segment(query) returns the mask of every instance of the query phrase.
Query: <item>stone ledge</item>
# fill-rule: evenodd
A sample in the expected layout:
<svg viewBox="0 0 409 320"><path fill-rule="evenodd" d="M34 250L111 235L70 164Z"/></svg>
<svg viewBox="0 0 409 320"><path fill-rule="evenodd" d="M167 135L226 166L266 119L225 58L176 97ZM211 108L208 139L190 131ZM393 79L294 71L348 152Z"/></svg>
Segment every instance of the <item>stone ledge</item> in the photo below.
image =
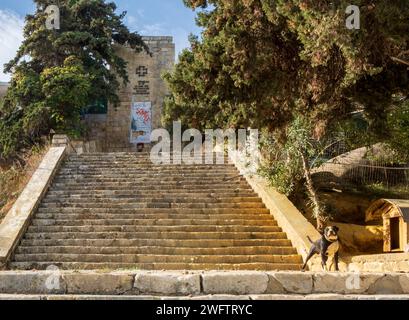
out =
<svg viewBox="0 0 409 320"><path fill-rule="evenodd" d="M173 36L142 36L142 40L146 42L153 41L163 41L171 43L173 42Z"/></svg>
<svg viewBox="0 0 409 320"><path fill-rule="evenodd" d="M8 271L0 272L0 294L50 295L57 294L86 295L119 295L142 296L187 296L196 297L213 295L232 296L249 296L260 297L268 295L349 295L396 295L409 294L409 275L401 273L382 274L358 273L270 272L244 271L218 272L167 272L135 271L107 272L85 271L61 271L55 269L50 271Z"/></svg>
<svg viewBox="0 0 409 320"><path fill-rule="evenodd" d="M351 258L351 262L356 262L354 263L363 262L392 262L409 261L409 253L387 253L383 254L363 255L358 256L354 256Z"/></svg>
<svg viewBox="0 0 409 320"><path fill-rule="evenodd" d="M292 244L297 250L298 254L302 256L305 262L305 260L311 245L307 237L309 237L314 240L318 239L321 237L314 227L301 213L286 196L278 192L273 188L270 185L266 179L262 177L248 173L244 164L239 160L241 156L237 155L230 157L230 160L236 167L244 177L252 188L262 200L266 207L271 213L277 221L279 225L287 235ZM310 269L315 270L320 270L321 268L319 258L315 257L309 263Z"/></svg>
<svg viewBox="0 0 409 320"><path fill-rule="evenodd" d="M359 256L345 257L344 256L343 260L346 264L347 271L361 272L409 272L409 253L388 253L384 254L362 255ZM341 268L341 271L345 271L344 268Z"/></svg>
<svg viewBox="0 0 409 320"><path fill-rule="evenodd" d="M0 225L0 269L5 266L13 251L28 227L30 220L48 189L66 153L67 146L59 146L57 147L51 147L39 166L22 192Z"/></svg>
<svg viewBox="0 0 409 320"><path fill-rule="evenodd" d="M392 300L409 300L409 295L372 295L368 296L360 295L339 295L333 294L311 295L246 295L241 296L227 295L207 295L194 297L188 296L179 297L179 296L137 296L99 295L12 295L14 294L4 295L0 294L0 301L9 300L46 300L59 301L63 300L67 301L76 300L80 301L95 300L100 300L104 301L113 300L121 301L138 300L147 301L157 300L161 301L168 300L206 300L210 301L225 300L235 300L270 301L279 301L288 300L292 301L309 300Z"/></svg>

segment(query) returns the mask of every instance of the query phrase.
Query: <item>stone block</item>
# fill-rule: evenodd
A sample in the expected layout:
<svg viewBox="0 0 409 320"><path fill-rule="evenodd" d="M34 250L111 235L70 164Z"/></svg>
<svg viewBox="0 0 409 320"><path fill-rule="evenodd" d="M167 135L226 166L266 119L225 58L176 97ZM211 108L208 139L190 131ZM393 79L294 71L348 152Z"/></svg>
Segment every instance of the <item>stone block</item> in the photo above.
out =
<svg viewBox="0 0 409 320"><path fill-rule="evenodd" d="M407 274L403 274L399 275L399 282L402 289L403 293L408 294L409 294L409 273L405 273Z"/></svg>
<svg viewBox="0 0 409 320"><path fill-rule="evenodd" d="M66 293L66 285L64 280L58 272L46 271L38 272L24 271L18 272L10 271L0 272L0 293L3 294L61 294Z"/></svg>
<svg viewBox="0 0 409 320"><path fill-rule="evenodd" d="M282 284L275 278L274 273L273 274L267 273L267 274L269 278L268 286L266 292L268 294L281 294L286 293L286 292Z"/></svg>
<svg viewBox="0 0 409 320"><path fill-rule="evenodd" d="M311 273L289 272L279 272L275 273L270 273L270 275L276 279L282 285L284 289L287 293L300 294L308 294L312 292L313 288L313 277Z"/></svg>
<svg viewBox="0 0 409 320"><path fill-rule="evenodd" d="M91 272L81 272L77 273L69 273L62 275L67 286L67 294L123 294L133 289L133 275L125 273L112 273L108 274Z"/></svg>
<svg viewBox="0 0 409 320"><path fill-rule="evenodd" d="M155 273L147 272L142 272L135 275L134 287L137 291L141 293L158 294L164 294L183 295L196 294L200 293L200 275L196 274L184 274L168 272Z"/></svg>
<svg viewBox="0 0 409 320"><path fill-rule="evenodd" d="M43 297L39 295L19 295L9 294L11 295L5 294L7 295L0 294L0 301L34 301L45 300L45 297Z"/></svg>
<svg viewBox="0 0 409 320"><path fill-rule="evenodd" d="M375 294L379 295L388 294L386 295L393 294L402 294L403 292L400 282L400 279L399 275L393 274L386 274L382 277L381 277L371 285L367 292L369 294Z"/></svg>
<svg viewBox="0 0 409 320"><path fill-rule="evenodd" d="M395 269L396 271L409 273L409 261L399 261L401 262L397 262L396 265Z"/></svg>
<svg viewBox="0 0 409 320"><path fill-rule="evenodd" d="M264 295L251 295L250 298L252 300L271 301L280 301L287 300L285 301L303 300L305 296L301 295L295 295L275 294L266 294Z"/></svg>
<svg viewBox="0 0 409 320"><path fill-rule="evenodd" d="M205 273L202 275L203 289L203 293L214 294L234 294L238 295L253 294L262 294L266 292L269 282L269 278L266 273L254 272L246 272L217 272Z"/></svg>
<svg viewBox="0 0 409 320"><path fill-rule="evenodd" d="M383 277L383 274L371 274L349 273L317 273L313 275L314 289L313 291L316 293L324 293L347 294L356 294L365 293L371 285L372 285L378 280Z"/></svg>

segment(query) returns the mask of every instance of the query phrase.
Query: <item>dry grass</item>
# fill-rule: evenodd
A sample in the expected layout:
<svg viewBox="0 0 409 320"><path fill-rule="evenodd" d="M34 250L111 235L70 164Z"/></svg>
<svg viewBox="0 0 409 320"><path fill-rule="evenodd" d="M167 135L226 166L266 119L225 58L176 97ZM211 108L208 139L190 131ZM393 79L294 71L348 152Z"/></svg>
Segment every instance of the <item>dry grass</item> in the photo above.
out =
<svg viewBox="0 0 409 320"><path fill-rule="evenodd" d="M9 165L4 165L0 166L0 223L10 209L24 188L39 165L45 154L49 150L49 145L41 146L41 147L37 146L33 147L30 151L26 153L23 159L24 164L16 163Z"/></svg>

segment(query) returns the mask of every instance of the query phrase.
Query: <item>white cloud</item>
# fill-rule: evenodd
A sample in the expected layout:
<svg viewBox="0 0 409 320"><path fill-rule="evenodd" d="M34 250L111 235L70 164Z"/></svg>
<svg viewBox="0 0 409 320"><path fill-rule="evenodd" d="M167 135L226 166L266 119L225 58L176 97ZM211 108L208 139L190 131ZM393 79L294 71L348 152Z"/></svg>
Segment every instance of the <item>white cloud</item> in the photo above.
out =
<svg viewBox="0 0 409 320"><path fill-rule="evenodd" d="M136 25L138 20L137 17L131 15L127 15L125 19L125 22L129 25L127 26L132 26Z"/></svg>
<svg viewBox="0 0 409 320"><path fill-rule="evenodd" d="M140 33L141 35L148 36L159 36L166 35L165 33L167 32L163 25L159 23L155 23L157 24L151 24L143 25L141 29L137 32Z"/></svg>
<svg viewBox="0 0 409 320"><path fill-rule="evenodd" d="M13 12L9 11L0 10L0 81L10 81L10 74L5 75L3 72L3 65L11 60L15 55L20 45L23 40L23 35L24 19L19 16Z"/></svg>

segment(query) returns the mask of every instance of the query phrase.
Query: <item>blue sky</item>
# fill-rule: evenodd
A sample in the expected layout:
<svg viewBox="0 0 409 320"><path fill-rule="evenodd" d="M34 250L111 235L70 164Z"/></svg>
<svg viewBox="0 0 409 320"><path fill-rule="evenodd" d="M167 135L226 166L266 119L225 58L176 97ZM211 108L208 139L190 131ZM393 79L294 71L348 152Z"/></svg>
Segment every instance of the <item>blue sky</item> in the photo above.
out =
<svg viewBox="0 0 409 320"><path fill-rule="evenodd" d="M188 46L188 35L191 33L199 35L201 30L195 25L195 13L190 9L185 7L182 0L112 0L117 4L118 12L128 11L125 22L131 31L136 31L143 35L156 35L173 36L176 46L177 53ZM0 0L0 81L9 81L9 75L2 74L2 66L12 58L22 40L22 30L25 15L34 11L35 7L32 0Z"/></svg>

